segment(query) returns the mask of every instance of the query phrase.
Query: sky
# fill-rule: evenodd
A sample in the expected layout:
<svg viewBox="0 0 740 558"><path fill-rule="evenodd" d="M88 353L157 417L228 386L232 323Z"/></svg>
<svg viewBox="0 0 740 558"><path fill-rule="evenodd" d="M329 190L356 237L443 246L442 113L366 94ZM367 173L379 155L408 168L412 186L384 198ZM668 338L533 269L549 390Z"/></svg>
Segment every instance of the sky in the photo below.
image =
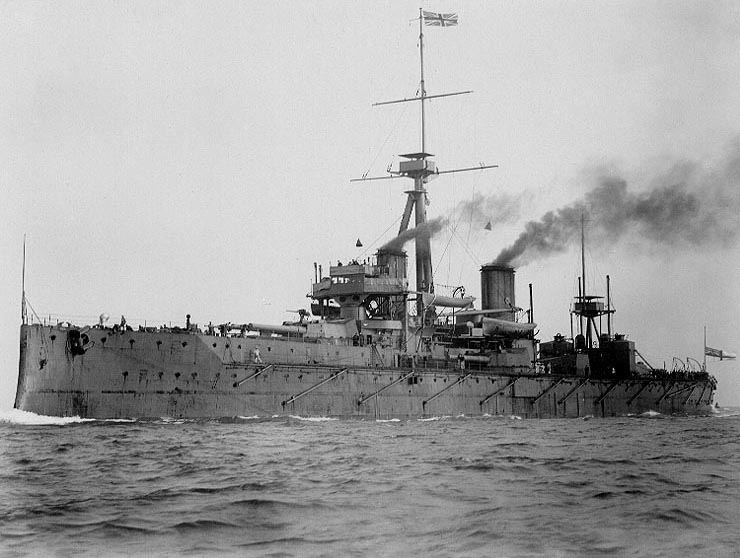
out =
<svg viewBox="0 0 740 558"><path fill-rule="evenodd" d="M37 315L93 324L101 313L135 324L183 324L188 312L196 323L282 322L307 305L315 265L368 256L396 233L410 181L349 182L354 178L385 175L401 154L420 150L418 102L375 107L372 103L415 96L419 86L418 9L460 14L457 28L424 28L426 93L472 92L427 103L427 146L441 170L496 163L496 169L440 176L428 184L428 215L446 223L431 243L437 292L463 284L472 296L480 297L479 270L547 214L563 217L568 232L546 250L531 250L516 263L517 303L527 307L531 282L540 340L570 331L569 306L577 292L581 256L572 239L572 208L586 208L587 288L605 295L605 275L610 275L615 331L626 333L651 365L673 367L673 358L702 360L704 326L711 346L740 353L739 225L740 197L740 8L736 2L646 1L348 2L73 1L64 3L7 1L0 3L0 189L2 193L0 255L5 280L0 285L0 410L12 407L17 378L23 246L26 237L26 295ZM719 405L740 405L740 366L737 361L709 362L709 371L719 379Z"/></svg>

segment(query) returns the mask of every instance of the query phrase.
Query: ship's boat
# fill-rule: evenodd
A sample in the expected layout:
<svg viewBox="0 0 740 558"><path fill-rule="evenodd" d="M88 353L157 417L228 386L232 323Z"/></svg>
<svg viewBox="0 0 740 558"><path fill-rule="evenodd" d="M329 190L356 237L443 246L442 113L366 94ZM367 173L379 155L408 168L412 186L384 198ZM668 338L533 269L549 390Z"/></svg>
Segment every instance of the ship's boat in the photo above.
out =
<svg viewBox="0 0 740 558"><path fill-rule="evenodd" d="M613 314L610 303L581 292L571 308L580 325L577 334L539 343L531 306L526 312L515 305L515 269L494 263L481 266L481 307L461 289L438 294L433 281L425 183L443 174L489 168L484 166L441 171L425 148L423 124L421 150L403 155L399 168L382 178L412 179L396 242L387 243L368 259L330 266L327 274L316 265L310 294L311 311L300 310L298 321L273 325L248 322L199 327L187 318L183 327L132 327L123 321L109 328L102 317L97 325L83 327L66 322L50 324L28 315L24 290L20 342L20 365L15 407L38 414L103 418L215 417L292 415L384 418L435 415L514 415L524 417L612 416L653 411L664 413L705 413L711 408L716 382L703 370L671 373L643 364L633 342L620 335L600 331L595 318ZM423 54L424 24L445 21L454 14L419 12L419 47ZM421 66L421 85L417 97L401 100L419 102L422 112L427 99L458 94L428 95ZM415 285L410 286L405 240L414 243Z"/></svg>
<svg viewBox="0 0 740 558"><path fill-rule="evenodd" d="M525 338L533 333L536 327L536 323L518 323L494 318L482 317L482 327L484 335L490 336L497 335L507 335L519 338Z"/></svg>

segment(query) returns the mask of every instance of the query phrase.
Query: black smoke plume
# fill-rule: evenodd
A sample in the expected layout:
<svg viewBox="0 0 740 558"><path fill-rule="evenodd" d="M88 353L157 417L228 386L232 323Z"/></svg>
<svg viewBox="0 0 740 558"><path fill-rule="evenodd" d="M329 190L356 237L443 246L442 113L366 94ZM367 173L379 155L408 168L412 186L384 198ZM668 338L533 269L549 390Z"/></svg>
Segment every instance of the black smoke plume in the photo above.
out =
<svg viewBox="0 0 740 558"><path fill-rule="evenodd" d="M449 220L443 217L437 217L419 226L406 230L382 246L380 250L398 251L402 250L405 244L413 240L418 236L422 234L427 234L430 238L442 230Z"/></svg>
<svg viewBox="0 0 740 558"><path fill-rule="evenodd" d="M603 174L598 178L596 186L581 199L569 205L547 213L538 220L528 222L523 231L513 244L501 252L492 263L509 266L520 266L539 258L562 252L580 241L582 215L586 220L589 242L601 246L612 245L627 237L639 240L643 246L657 246L671 250L684 250L688 248L723 247L735 242L740 230L740 141L736 141L725 161L716 170L704 171L696 164L685 162L676 165L667 173L652 180L648 191L631 191L623 178L613 174Z"/></svg>

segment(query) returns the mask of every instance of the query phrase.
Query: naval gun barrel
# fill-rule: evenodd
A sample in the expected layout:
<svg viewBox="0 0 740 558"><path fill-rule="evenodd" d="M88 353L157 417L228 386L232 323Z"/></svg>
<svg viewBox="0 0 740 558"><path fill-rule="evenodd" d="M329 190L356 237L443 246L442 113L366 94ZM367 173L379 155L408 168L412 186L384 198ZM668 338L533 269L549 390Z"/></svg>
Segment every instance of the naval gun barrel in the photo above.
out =
<svg viewBox="0 0 740 558"><path fill-rule="evenodd" d="M257 331L261 333L295 334L305 333L307 330L306 326L302 325L274 325L254 323L249 323L246 328L250 331Z"/></svg>

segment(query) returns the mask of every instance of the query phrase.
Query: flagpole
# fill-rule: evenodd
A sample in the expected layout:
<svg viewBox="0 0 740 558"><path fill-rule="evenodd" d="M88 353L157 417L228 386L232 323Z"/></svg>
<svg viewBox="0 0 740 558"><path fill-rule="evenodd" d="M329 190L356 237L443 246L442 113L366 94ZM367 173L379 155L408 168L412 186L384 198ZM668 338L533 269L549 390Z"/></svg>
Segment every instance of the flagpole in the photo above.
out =
<svg viewBox="0 0 740 558"><path fill-rule="evenodd" d="M707 345L706 324L704 327L704 335L703 364L704 370L702 371L706 372L706 356L707 349L706 351Z"/></svg>

